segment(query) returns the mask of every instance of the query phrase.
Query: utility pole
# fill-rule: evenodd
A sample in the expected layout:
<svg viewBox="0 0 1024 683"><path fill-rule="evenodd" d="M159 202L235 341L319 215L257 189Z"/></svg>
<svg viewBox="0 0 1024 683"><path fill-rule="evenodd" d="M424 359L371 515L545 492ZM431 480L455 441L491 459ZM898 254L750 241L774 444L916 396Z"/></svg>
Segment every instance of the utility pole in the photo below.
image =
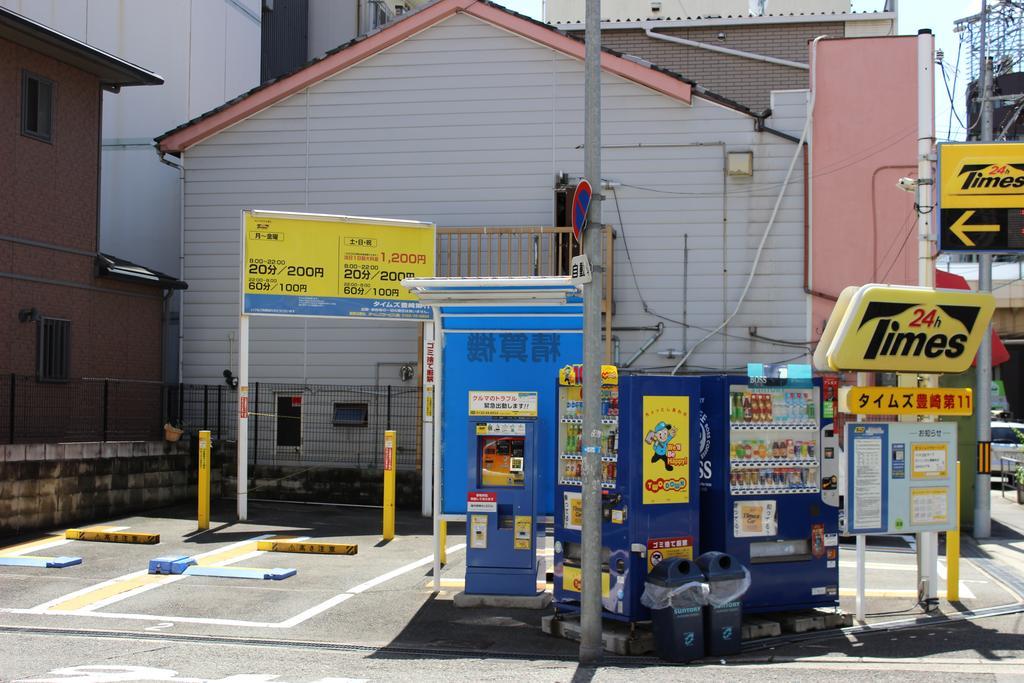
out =
<svg viewBox="0 0 1024 683"><path fill-rule="evenodd" d="M934 125L934 37L930 29L921 29L918 33L918 174L917 197L919 261L918 285L927 288L935 288L935 268L934 264L935 244L932 223L934 212L934 182L932 170L932 154L935 140ZM920 532L917 536L918 581L920 597L929 605L937 598L938 580L937 570L938 550L938 532ZM923 375L923 385L927 387L938 387L937 374ZM926 417L923 421L934 421L935 417Z"/></svg>
<svg viewBox="0 0 1024 683"><path fill-rule="evenodd" d="M990 452L991 432L991 340L992 328L990 322L986 327L977 356L977 373L975 395L977 430L978 467L975 479L974 538L988 538L991 534L991 472L989 458L984 458L981 454ZM980 141L992 142L992 62L987 53L987 10L988 0L982 0L980 54L982 62L981 111L980 124L981 128ZM980 254L978 266L978 292L992 292L991 254Z"/></svg>
<svg viewBox="0 0 1024 683"><path fill-rule="evenodd" d="M601 165L600 0L586 0L585 29L584 172L593 189L586 228L581 235L584 253L590 262L593 273L592 281L584 286L583 429L581 565L581 635L579 658L580 664L594 664L600 661L603 653L602 635L601 568L602 527L601 504L600 402L602 349L601 344L601 311L603 268L601 260L602 199Z"/></svg>

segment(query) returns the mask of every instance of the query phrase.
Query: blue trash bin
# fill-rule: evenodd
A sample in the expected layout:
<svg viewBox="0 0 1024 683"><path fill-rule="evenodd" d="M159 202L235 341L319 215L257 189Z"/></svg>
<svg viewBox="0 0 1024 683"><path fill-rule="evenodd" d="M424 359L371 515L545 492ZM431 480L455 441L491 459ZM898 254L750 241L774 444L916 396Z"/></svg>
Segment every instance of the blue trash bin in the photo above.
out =
<svg viewBox="0 0 1024 683"><path fill-rule="evenodd" d="M660 658L674 662L687 662L704 657L703 604L707 590L702 572L694 562L681 558L669 558L656 565L648 575L641 602L651 609L653 631L657 653Z"/></svg>
<svg viewBox="0 0 1024 683"><path fill-rule="evenodd" d="M706 577L708 590L704 632L707 655L718 656L737 654L741 653L742 637L742 604L740 599L750 586L750 571L731 555L718 552L708 552L697 558L696 563Z"/></svg>

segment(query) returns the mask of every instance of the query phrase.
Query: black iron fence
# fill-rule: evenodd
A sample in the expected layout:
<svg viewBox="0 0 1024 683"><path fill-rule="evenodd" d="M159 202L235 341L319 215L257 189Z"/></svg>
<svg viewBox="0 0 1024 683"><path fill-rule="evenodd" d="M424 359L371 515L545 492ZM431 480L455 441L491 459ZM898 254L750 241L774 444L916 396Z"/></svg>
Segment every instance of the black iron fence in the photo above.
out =
<svg viewBox="0 0 1024 683"><path fill-rule="evenodd" d="M4 444L25 443L148 440L162 437L164 386L158 382L99 379L51 383L38 382L35 377L8 374L0 376L0 438Z"/></svg>
<svg viewBox="0 0 1024 683"><path fill-rule="evenodd" d="M187 436L209 428L214 442L236 442L238 392L226 385L164 385L160 383L117 380L76 380L60 383L40 383L33 376L0 375L0 443L50 443L57 442L155 440L164 438L163 425L168 422L184 430ZM256 382L251 384L248 447L250 463L272 465L309 465L346 468L382 467L383 432L393 428L398 434L397 464L402 470L418 467L421 436L421 392L418 387L293 384Z"/></svg>
<svg viewBox="0 0 1024 683"><path fill-rule="evenodd" d="M322 385L254 382L249 387L248 450L250 463L266 465L307 465L350 468L383 466L383 433L387 428L397 431L397 463L400 470L418 467L421 436L421 392L419 387ZM213 441L236 441L238 391L223 385L176 385L167 388L168 420L190 433L209 428Z"/></svg>

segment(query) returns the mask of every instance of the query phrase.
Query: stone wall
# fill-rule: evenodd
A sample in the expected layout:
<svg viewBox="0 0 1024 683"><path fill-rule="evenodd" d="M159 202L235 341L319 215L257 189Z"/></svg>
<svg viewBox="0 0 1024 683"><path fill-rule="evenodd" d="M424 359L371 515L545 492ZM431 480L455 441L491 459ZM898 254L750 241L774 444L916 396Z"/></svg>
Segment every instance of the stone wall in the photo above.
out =
<svg viewBox="0 0 1024 683"><path fill-rule="evenodd" d="M172 504L196 496L196 457L185 444L167 444L159 442L92 442L86 443L0 445L0 537L36 530L96 522L138 511Z"/></svg>

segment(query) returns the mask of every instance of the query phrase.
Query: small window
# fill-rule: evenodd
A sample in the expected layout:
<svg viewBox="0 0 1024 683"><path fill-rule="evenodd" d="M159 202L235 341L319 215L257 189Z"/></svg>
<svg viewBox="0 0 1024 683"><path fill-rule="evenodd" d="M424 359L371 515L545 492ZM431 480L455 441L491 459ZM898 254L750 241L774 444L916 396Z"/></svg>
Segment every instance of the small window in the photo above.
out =
<svg viewBox="0 0 1024 683"><path fill-rule="evenodd" d="M54 90L53 82L23 71L22 104L22 133L27 136L48 142L52 141L52 129Z"/></svg>
<svg viewBox="0 0 1024 683"><path fill-rule="evenodd" d="M70 321L53 318L42 318L39 323L38 332L38 348L37 379L42 382L66 382L69 378L70 336Z"/></svg>
<svg viewBox="0 0 1024 683"><path fill-rule="evenodd" d="M338 426L349 426L366 427L368 424L368 403L339 403L334 403L334 410L333 425Z"/></svg>

